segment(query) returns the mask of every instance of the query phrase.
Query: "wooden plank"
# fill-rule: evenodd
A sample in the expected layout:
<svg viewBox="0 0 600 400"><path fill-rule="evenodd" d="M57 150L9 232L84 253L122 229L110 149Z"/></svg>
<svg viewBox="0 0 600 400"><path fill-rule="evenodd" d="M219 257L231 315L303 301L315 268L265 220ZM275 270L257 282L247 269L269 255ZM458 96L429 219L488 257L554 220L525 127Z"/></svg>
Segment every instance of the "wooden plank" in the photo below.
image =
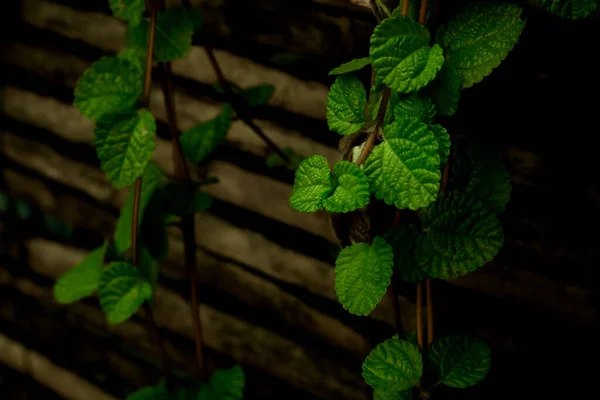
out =
<svg viewBox="0 0 600 400"><path fill-rule="evenodd" d="M285 108L293 112L315 118L324 119L326 98L328 90L324 85L299 79L278 70L260 65L248 59L240 57L225 51L215 50L216 55L227 77L243 88L265 83L274 85L276 90L269 104ZM21 15L25 22L38 28L53 31L71 39L76 39L111 53L120 51L124 46L125 24L110 16L95 12L81 12L62 5L43 0L22 0L21 5ZM209 84L215 83L217 79L203 50L196 45L189 57L173 62L173 69L177 74ZM319 43L312 38L307 43Z"/></svg>

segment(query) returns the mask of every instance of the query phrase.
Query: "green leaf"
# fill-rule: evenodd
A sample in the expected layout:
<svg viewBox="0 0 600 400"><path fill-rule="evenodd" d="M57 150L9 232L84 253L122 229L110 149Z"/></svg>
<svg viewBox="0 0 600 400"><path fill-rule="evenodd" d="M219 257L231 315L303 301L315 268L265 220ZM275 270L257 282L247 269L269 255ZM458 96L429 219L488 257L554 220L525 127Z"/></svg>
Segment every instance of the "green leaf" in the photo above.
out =
<svg viewBox="0 0 600 400"><path fill-rule="evenodd" d="M114 245L116 253L121 253L127 251L131 246L132 220L132 214L134 195L133 187L129 192L117 222L114 237ZM144 218L145 211L154 191L159 187L166 183L166 177L155 162L149 162L145 168L142 177L142 182L139 217L140 226Z"/></svg>
<svg viewBox="0 0 600 400"><path fill-rule="evenodd" d="M376 82L383 82L389 87L401 93L409 93L421 89L434 79L441 68L444 61L442 50L439 46L428 47L430 38L427 28L415 21L407 17L398 16L385 20L376 27L371 37L370 48L370 53L376 73Z"/></svg>
<svg viewBox="0 0 600 400"><path fill-rule="evenodd" d="M209 384L202 387L198 395L197 400L241 400L243 397L245 382L245 376L241 366L235 366L229 369L217 369L211 377Z"/></svg>
<svg viewBox="0 0 600 400"><path fill-rule="evenodd" d="M300 163L306 158L298 154L291 148L287 147L282 150L288 157L290 163L286 163L284 160L277 152L273 151L267 156L266 161L267 166L271 168L279 166L285 166L289 170L294 172L299 168Z"/></svg>
<svg viewBox="0 0 600 400"><path fill-rule="evenodd" d="M567 19L574 20L586 17L596 10L600 4L600 0L540 0L540 5L545 9L551 13Z"/></svg>
<svg viewBox="0 0 600 400"><path fill-rule="evenodd" d="M79 264L74 267L58 278L54 285L53 289L54 297L59 304L67 304L75 302L81 299L92 295L99 286L104 264L104 260L108 245L106 241L103 245L93 250L81 260Z"/></svg>
<svg viewBox="0 0 600 400"><path fill-rule="evenodd" d="M522 10L517 4L509 3L475 2L467 5L458 15L445 26L441 27L437 33L436 42L443 47L446 54L446 59L456 67L463 88L468 88L479 82L493 71L508 54L518 40L525 23L520 17Z"/></svg>
<svg viewBox="0 0 600 400"><path fill-rule="evenodd" d="M371 246L366 243L358 243L344 248L337 257L335 265L335 288L337 296L344 309L353 314L364 316L369 315L385 294L391 280L393 264L393 251L390 245L381 237L375 237Z"/></svg>
<svg viewBox="0 0 600 400"><path fill-rule="evenodd" d="M142 20L142 16L146 8L144 0L109 0L109 4L112 11L114 15L131 24L138 24Z"/></svg>
<svg viewBox="0 0 600 400"><path fill-rule="evenodd" d="M445 62L440 72L437 76L432 86L433 100L437 108L437 112L439 116L452 116L457 112L460 95L461 83L457 70L451 63Z"/></svg>
<svg viewBox="0 0 600 400"><path fill-rule="evenodd" d="M412 400L412 390L408 389L409 390L397 391L392 391L374 390L374 400Z"/></svg>
<svg viewBox="0 0 600 400"><path fill-rule="evenodd" d="M361 82L355 77L348 75L341 75L336 80L329 91L326 106L327 110L326 113L329 129L337 132L342 135L350 135L359 131L364 124L364 110L366 102L366 92Z"/></svg>
<svg viewBox="0 0 600 400"><path fill-rule="evenodd" d="M423 222L424 232L418 237L416 242L415 257L429 276L442 279L449 279L458 277L474 271L493 259L502 246L504 238L498 219L479 203L466 196L440 196L435 204L431 207L422 211L420 216Z"/></svg>
<svg viewBox="0 0 600 400"><path fill-rule="evenodd" d="M439 170L440 166L440 160L437 141L433 133L422 123L415 119L405 119L397 120L384 128L384 136L386 141L376 146L365 162L364 171L369 179L369 183L377 198L401 209L408 208L412 210L427 206L436 199L439 189L441 174Z"/></svg>
<svg viewBox="0 0 600 400"><path fill-rule="evenodd" d="M198 163L204 160L217 146L226 136L230 128L233 117L233 111L229 103L224 103L220 114L213 119L195 126L182 134L180 140L183 152L187 160L194 163Z"/></svg>
<svg viewBox="0 0 600 400"><path fill-rule="evenodd" d="M503 211L510 199L511 187L511 177L509 171L503 163L498 152L480 145L472 144L465 148L459 146L454 155L450 179L452 191L458 191L465 192L475 199L482 201L484 206L497 213Z"/></svg>
<svg viewBox="0 0 600 400"><path fill-rule="evenodd" d="M334 187L333 186L331 172L326 158L320 155L314 155L302 161L296 172L292 195L290 198L290 204L294 209L304 212L314 212L323 207L323 202L330 194Z"/></svg>
<svg viewBox="0 0 600 400"><path fill-rule="evenodd" d="M191 51L192 39L195 30L199 29L202 25L203 21L203 14L199 10L191 8L170 8L158 12L155 43L154 58L157 62L163 62L172 61L184 57ZM146 54L148 45L149 27L149 19L144 19L138 24L129 24L125 37L126 45L137 50L141 54Z"/></svg>
<svg viewBox="0 0 600 400"><path fill-rule="evenodd" d="M142 76L145 75L145 57L138 52L137 50L129 48L125 48L118 53L117 58L124 60L132 64L139 71Z"/></svg>
<svg viewBox="0 0 600 400"><path fill-rule="evenodd" d="M371 86L370 95L367 101L366 109L367 119L368 122L372 122L376 120L383 97L383 93L385 89L383 85L375 86ZM388 108L385 113L387 114L391 108L390 102L388 100ZM389 100L393 100L391 95ZM383 122L387 125L386 121Z"/></svg>
<svg viewBox="0 0 600 400"><path fill-rule="evenodd" d="M456 388L464 388L475 385L485 377L489 370L491 359L489 346L481 340L467 335L455 335L440 338L430 347L429 352L431 360L439 375L440 382L448 386Z"/></svg>
<svg viewBox="0 0 600 400"><path fill-rule="evenodd" d="M101 163L101 167L115 188L121 188L133 184L137 178L141 176L149 161L156 144L155 138L156 124L153 115L148 110L143 109L121 114L106 115L97 122L95 130L95 143L98 157Z"/></svg>
<svg viewBox="0 0 600 400"><path fill-rule="evenodd" d="M253 107L261 105L266 104L272 96L275 89L274 85L264 84L263 85L259 85L245 89L242 93L247 102L249 107Z"/></svg>
<svg viewBox="0 0 600 400"><path fill-rule="evenodd" d="M335 68L329 72L329 75L336 75L343 74L359 70L372 63L369 57L364 58L354 59Z"/></svg>
<svg viewBox="0 0 600 400"><path fill-rule="evenodd" d="M121 323L130 318L144 302L152 297L152 287L150 283L141 277L138 270L131 264L124 262L113 262L103 272L98 291L99 298L101 307L107 317L108 322L112 325Z"/></svg>
<svg viewBox="0 0 600 400"><path fill-rule="evenodd" d="M169 393L163 384L156 385L158 386L145 387L135 392L128 395L125 400L172 400L174 399Z"/></svg>
<svg viewBox="0 0 600 400"><path fill-rule="evenodd" d="M442 165L446 163L450 154L450 147L451 143L450 141L450 137L446 129L442 125L437 124L433 125L430 125L429 128L433 133L437 141L438 145L438 153L440 157L440 161Z"/></svg>
<svg viewBox="0 0 600 400"><path fill-rule="evenodd" d="M194 212L198 212L208 210L212 205L212 197L208 194L204 192L196 192L194 193L193 202L193 208Z"/></svg>
<svg viewBox="0 0 600 400"><path fill-rule="evenodd" d="M346 213L366 206L370 200L370 193L368 181L360 167L353 163L348 161L339 161L334 168L335 179L334 183L335 189L332 195L323 202L325 209L329 212Z"/></svg>
<svg viewBox="0 0 600 400"><path fill-rule="evenodd" d="M423 362L421 354L417 345L408 342L400 339L395 336L379 344L366 358L362 366L362 374L367 384L377 390L388 391L400 391L409 389L419 384L423 368Z"/></svg>
<svg viewBox="0 0 600 400"><path fill-rule="evenodd" d="M428 97L419 92L417 93L413 93L401 99L395 106L393 111L395 119L414 118L426 124L431 124L436 116L436 110L431 98Z"/></svg>
<svg viewBox="0 0 600 400"><path fill-rule="evenodd" d="M392 247L394 258L394 267L404 281L411 282L417 282L423 279L427 276L414 257L413 250L413 246L416 236L413 226L400 225L390 229L385 233L384 238L388 244Z"/></svg>
<svg viewBox="0 0 600 400"><path fill-rule="evenodd" d="M74 104L84 116L96 122L103 115L126 111L134 109L143 92L143 72L137 67L126 59L115 57L104 57L93 63L90 68L85 70L82 77L78 80L74 93Z"/></svg>

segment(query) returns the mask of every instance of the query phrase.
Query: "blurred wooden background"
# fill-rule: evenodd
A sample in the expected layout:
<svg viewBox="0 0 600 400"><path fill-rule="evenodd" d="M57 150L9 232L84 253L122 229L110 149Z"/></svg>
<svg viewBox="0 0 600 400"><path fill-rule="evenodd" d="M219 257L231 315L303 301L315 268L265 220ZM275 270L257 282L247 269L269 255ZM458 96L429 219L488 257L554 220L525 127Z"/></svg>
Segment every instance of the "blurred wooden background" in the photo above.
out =
<svg viewBox="0 0 600 400"><path fill-rule="evenodd" d="M450 282L433 282L437 333L471 332L485 339L493 348L493 369L483 384L466 391L441 393L436 398L486 399L539 398L588 390L587 368L600 331L595 316L599 201L595 118L598 112L597 41L600 36L598 19L574 22L561 20L525 3L528 22L519 44L498 69L482 83L464 92L457 115L448 122L450 131L485 140L502 151L513 177L513 197L502 219L507 243L494 262L472 274ZM161 375L155 352L138 315L122 325L108 328L95 298L65 307L52 300L52 282L112 232L126 192L113 190L100 170L93 146L93 126L71 105L74 85L84 70L99 57L122 50L125 25L111 16L107 0L15 0L1 4L2 54L0 128L2 212L0 219L0 397L87 400L121 398L143 385L156 383ZM393 334L391 305L387 298L368 319L351 316L335 301L333 265L338 249L326 214L298 214L287 205L294 174L282 169L265 166L266 146L239 120L204 169L222 181L208 189L215 199L213 209L197 216L201 311L208 356L213 367L241 363L247 374L247 399L367 399L370 395L360 375L360 364L370 348ZM256 123L278 144L306 156L316 153L337 160L337 135L328 131L324 112L328 86L333 80L326 72L341 63L366 54L374 20L368 13L344 0L196 0L191 3L206 13L204 32L189 56L174 63L178 120L184 130L217 114L221 98L211 85L217 81L200 45L212 45L227 77L243 88L269 82L277 89L269 105L256 110ZM172 229L170 255L161 272L155 315L179 375L185 376L192 370L194 354L179 231ZM156 83L150 107L159 120L159 142L153 159L169 174L173 174L163 101ZM414 329L414 287L404 286L400 298L405 328ZM440 2L442 20L450 16L462 2ZM69 226L64 235L48 226ZM7 207L18 199L31 206Z"/></svg>

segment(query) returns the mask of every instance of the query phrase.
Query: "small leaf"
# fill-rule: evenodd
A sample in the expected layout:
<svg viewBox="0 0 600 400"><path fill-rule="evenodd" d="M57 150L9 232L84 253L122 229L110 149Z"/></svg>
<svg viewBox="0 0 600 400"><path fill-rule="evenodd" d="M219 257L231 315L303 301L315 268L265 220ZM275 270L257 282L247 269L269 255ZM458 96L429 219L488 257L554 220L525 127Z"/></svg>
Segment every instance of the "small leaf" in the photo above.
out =
<svg viewBox="0 0 600 400"><path fill-rule="evenodd" d="M504 238L498 219L486 209L482 207L481 203L464 196L440 196L435 204L421 212L420 216L423 223L424 231L416 240L415 257L427 274L432 277L443 279L457 278L470 272L474 271L493 259L502 246Z"/></svg>
<svg viewBox="0 0 600 400"><path fill-rule="evenodd" d="M377 198L401 209L407 208L414 210L429 205L437 197L441 175L440 170L440 159L438 153L438 145L434 134L422 123L415 119L406 119L397 120L384 128L384 136L386 141L376 146L365 162L364 172L369 179L369 183Z"/></svg>
<svg viewBox="0 0 600 400"><path fill-rule="evenodd" d="M460 96L461 82L456 68L450 62L445 62L440 72L437 76L432 86L433 99L436 106L439 116L451 116L455 114L458 108L458 104Z"/></svg>
<svg viewBox="0 0 600 400"><path fill-rule="evenodd" d="M364 58L354 59L335 68L329 72L329 75L336 75L343 74L359 70L372 63L369 57Z"/></svg>
<svg viewBox="0 0 600 400"><path fill-rule="evenodd" d="M192 39L195 30L199 29L202 25L203 21L203 15L201 11L191 8L170 8L158 12L155 43L154 58L157 62L163 62L172 61L184 57L191 51ZM135 49L142 54L146 54L148 45L149 27L149 19L144 19L138 24L129 24L125 38L127 46Z"/></svg>
<svg viewBox="0 0 600 400"><path fill-rule="evenodd" d="M330 194L333 189L333 185L330 168L325 157L318 155L313 155L302 162L296 172L292 195L290 198L290 204L295 210L306 212L313 212L323 207L323 202Z"/></svg>
<svg viewBox="0 0 600 400"><path fill-rule="evenodd" d="M376 73L376 82L383 82L389 87L401 93L409 93L421 89L434 79L441 68L444 61L442 50L439 46L428 47L430 38L427 28L415 21L407 17L398 16L385 20L376 27L371 37L370 48L370 53Z"/></svg>
<svg viewBox="0 0 600 400"><path fill-rule="evenodd" d="M383 93L385 89L383 85L377 86L374 85L370 91L371 93L367 101L366 109L367 121L372 122L376 120L381 104L383 97ZM392 107L388 100L388 109L386 110L386 114ZM389 100L392 100L391 96ZM384 124L387 125L387 122Z"/></svg>
<svg viewBox="0 0 600 400"><path fill-rule="evenodd" d="M417 282L423 279L427 276L414 257L413 250L413 244L416 237L413 226L400 225L390 229L385 233L384 238L388 244L392 247L394 256L394 267L404 281L411 282Z"/></svg>
<svg viewBox="0 0 600 400"><path fill-rule="evenodd" d="M166 389L164 384L160 384L156 386L145 387L135 392L128 395L125 400L173 400L173 398Z"/></svg>
<svg viewBox="0 0 600 400"><path fill-rule="evenodd" d="M361 82L355 77L348 75L341 75L336 79L329 92L326 106L327 110L326 113L329 129L337 132L342 135L350 135L359 131L364 124L364 110L366 102L366 92Z"/></svg>
<svg viewBox="0 0 600 400"><path fill-rule="evenodd" d="M412 400L412 390L408 389L409 390L397 391L392 391L374 390L374 400Z"/></svg>
<svg viewBox="0 0 600 400"><path fill-rule="evenodd" d="M371 246L366 243L359 243L344 248L338 256L335 265L335 288L337 296L344 309L355 315L367 316L382 299L391 281L393 262L393 251L390 245L381 237L375 237Z"/></svg>
<svg viewBox="0 0 600 400"><path fill-rule="evenodd" d="M370 200L370 193L368 181L362 170L354 163L347 161L340 161L334 166L335 182L335 189L332 195L323 202L325 209L329 212L346 213L366 206Z"/></svg>
<svg viewBox="0 0 600 400"><path fill-rule="evenodd" d="M149 161L156 144L155 138L156 124L153 115L147 110L143 109L138 111L121 114L107 115L98 121L95 130L95 143L98 157L101 163L102 170L106 172L108 178L115 188L121 188L133 184L136 179L141 176Z"/></svg>
<svg viewBox="0 0 600 400"><path fill-rule="evenodd" d="M567 19L574 20L586 17L596 10L600 4L600 0L540 0L540 5L545 9L551 13Z"/></svg>
<svg viewBox="0 0 600 400"><path fill-rule="evenodd" d="M109 0L109 4L112 11L114 15L131 24L138 24L142 20L142 16L146 8L144 0Z"/></svg>
<svg viewBox="0 0 600 400"><path fill-rule="evenodd" d="M242 93L247 102L249 107L253 107L261 105L266 104L272 96L276 88L272 85L266 84L262 84L264 85L259 85L245 89L244 89Z"/></svg>
<svg viewBox="0 0 600 400"><path fill-rule="evenodd" d="M452 20L445 26L440 27L437 33L436 41L445 51L447 60L453 64L456 68L463 88L468 88L479 82L493 71L508 54L518 40L525 23L520 17L522 9L514 3L498 3L484 1L470 3Z"/></svg>
<svg viewBox="0 0 600 400"><path fill-rule="evenodd" d="M90 296L95 292L99 285L104 265L104 259L108 245L106 241L103 245L93 250L77 265L58 278L54 285L53 290L54 296L59 304L67 304L75 302L85 297Z"/></svg>
<svg viewBox="0 0 600 400"><path fill-rule="evenodd" d="M417 93L413 93L401 99L395 106L393 111L395 119L414 118L426 124L431 124L436 116L436 110L431 98L428 97L419 92Z"/></svg>
<svg viewBox="0 0 600 400"><path fill-rule="evenodd" d="M140 97L143 93L143 72L130 62L122 58L114 57L104 57L93 63L90 68L85 70L82 77L78 81L74 93L74 104L84 116L96 122L101 116L134 109Z"/></svg>
<svg viewBox="0 0 600 400"><path fill-rule="evenodd" d="M446 163L450 154L450 137L446 129L442 125L437 124L433 125L430 125L429 128L433 133L437 141L438 145L438 152L440 159L442 165Z"/></svg>
<svg viewBox="0 0 600 400"><path fill-rule="evenodd" d="M204 385L200 391L197 400L242 400L245 384L245 376L241 366L235 366L229 369L217 369L213 374L208 385Z"/></svg>
<svg viewBox="0 0 600 400"><path fill-rule="evenodd" d="M437 339L429 349L430 358L440 377L440 382L448 386L456 388L464 388L475 385L485 377L489 370L491 358L489 346L481 340L467 335L454 335Z"/></svg>
<svg viewBox="0 0 600 400"><path fill-rule="evenodd" d="M188 130L181 135L180 140L183 152L187 160L194 163L198 163L204 160L217 146L226 136L230 128L233 117L233 111L229 103L224 103L220 114L212 120L202 123Z"/></svg>
<svg viewBox="0 0 600 400"><path fill-rule="evenodd" d="M141 277L137 269L131 264L124 262L113 262L103 272L98 291L99 298L102 309L106 315L108 322L112 325L121 323L130 318L144 302L152 297L152 287L150 283Z"/></svg>
<svg viewBox="0 0 600 400"><path fill-rule="evenodd" d="M367 384L377 390L388 391L400 391L409 389L419 384L423 368L423 362L421 354L417 345L408 342L400 339L395 336L379 344L367 357L362 366L362 374Z"/></svg>

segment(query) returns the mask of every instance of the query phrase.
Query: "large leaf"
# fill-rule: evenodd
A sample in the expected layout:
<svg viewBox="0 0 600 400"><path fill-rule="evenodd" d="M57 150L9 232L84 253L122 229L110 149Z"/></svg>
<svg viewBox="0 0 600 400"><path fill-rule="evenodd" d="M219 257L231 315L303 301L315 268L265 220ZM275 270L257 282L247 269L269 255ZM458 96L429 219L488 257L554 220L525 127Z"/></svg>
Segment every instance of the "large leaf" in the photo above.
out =
<svg viewBox="0 0 600 400"><path fill-rule="evenodd" d="M130 318L144 302L152 297L152 284L143 278L142 278L138 270L131 264L124 262L112 262L103 272L98 291L99 298L102 309L106 315L109 324L118 324Z"/></svg>
<svg viewBox="0 0 600 400"><path fill-rule="evenodd" d="M407 208L414 210L428 205L435 200L439 190L440 172L440 158L438 154L438 146L436 138L426 125L415 119L406 119L397 120L385 127L384 133L385 141L375 147L365 163L364 171L377 198L382 199L388 204L401 209Z"/></svg>
<svg viewBox="0 0 600 400"><path fill-rule="evenodd" d="M364 124L364 110L366 102L366 92L361 82L355 77L348 75L343 75L338 77L330 89L327 100L326 109L326 113L329 129L337 132L342 135L350 135L359 131Z"/></svg>
<svg viewBox="0 0 600 400"><path fill-rule="evenodd" d="M437 108L437 112L439 116L452 116L457 112L460 95L461 83L457 69L450 62L445 62L440 72L437 76L432 86L433 98L435 104Z"/></svg>
<svg viewBox="0 0 600 400"><path fill-rule="evenodd" d="M85 70L82 77L78 81L74 93L74 104L85 117L95 121L104 115L133 110L143 92L143 72L136 66L125 59L116 57L104 57L93 63L90 68Z"/></svg>
<svg viewBox="0 0 600 400"><path fill-rule="evenodd" d="M61 276L55 283L53 289L54 296L57 302L61 304L66 304L75 302L85 297L92 295L99 286L104 264L104 260L108 245L106 241L103 245L93 250L83 258L81 262Z"/></svg>
<svg viewBox="0 0 600 400"><path fill-rule="evenodd" d="M180 140L183 152L187 160L194 163L198 163L204 160L217 146L226 136L230 128L233 117L233 111L229 103L224 103L220 114L213 119L202 123L188 130L181 135Z"/></svg>
<svg viewBox="0 0 600 400"><path fill-rule="evenodd" d="M475 270L493 259L502 246L504 238L498 219L478 202L467 196L441 196L433 206L421 212L424 231L417 239L416 244L415 257L427 274L435 278L446 279L459 277Z"/></svg>
<svg viewBox="0 0 600 400"><path fill-rule="evenodd" d="M420 92L416 93L413 93L401 99L394 107L394 113L395 119L412 118L418 119L418 120L427 124L431 124L436 116L436 109L431 99Z"/></svg>
<svg viewBox="0 0 600 400"><path fill-rule="evenodd" d="M439 381L444 384L456 388L465 388L476 384L484 378L489 371L491 358L489 346L481 340L468 335L455 335L440 338L429 348L429 355L432 363L439 375Z"/></svg>
<svg viewBox="0 0 600 400"><path fill-rule="evenodd" d="M430 36L427 28L408 17L397 16L385 20L375 28L370 40L370 54L376 74L376 81L385 83L389 87L401 93L408 93L421 89L434 79L444 63L444 58L441 48L436 45L429 47Z"/></svg>
<svg viewBox="0 0 600 400"><path fill-rule="evenodd" d="M245 376L241 366L235 366L229 369L219 369L215 371L211 377L209 384L202 387L198 395L197 400L241 400L243 397L245 382Z"/></svg>
<svg viewBox="0 0 600 400"><path fill-rule="evenodd" d="M597 9L600 3L600 0L540 0L540 5L549 12L564 18L574 20L586 17Z"/></svg>
<svg viewBox="0 0 600 400"><path fill-rule="evenodd" d="M159 62L163 62L172 61L186 56L191 50L192 38L194 31L200 28L203 22L203 15L199 10L191 8L169 8L163 11L158 11L155 41L154 59ZM138 24L129 24L126 34L125 40L128 47L135 48L141 54L145 54L148 46L149 28L149 19L144 19Z"/></svg>
<svg viewBox="0 0 600 400"><path fill-rule="evenodd" d="M381 237L375 237L372 244L360 243L345 247L338 256L335 265L335 288L337 296L344 309L355 315L367 316L382 299L391 281L393 262L393 251L390 245Z"/></svg>
<svg viewBox="0 0 600 400"><path fill-rule="evenodd" d="M306 212L312 212L322 208L324 200L328 197L333 189L333 185L331 173L329 166L325 157L318 155L314 155L301 162L296 172L292 195L290 198L290 204L295 210Z"/></svg>
<svg viewBox="0 0 600 400"><path fill-rule="evenodd" d="M366 206L370 200L370 193L368 181L362 170L354 163L347 161L339 161L334 168L334 183L335 189L332 195L323 202L325 209L329 212L346 213Z"/></svg>
<svg viewBox="0 0 600 400"><path fill-rule="evenodd" d="M518 40L525 23L520 17L522 9L514 3L495 3L483 1L469 4L452 20L445 26L441 27L436 36L436 42L444 48L447 58L456 68L463 88L468 88L479 82L493 71L508 54Z"/></svg>
<svg viewBox="0 0 600 400"><path fill-rule="evenodd" d="M367 384L375 389L387 392L407 390L419 384L423 369L423 361L418 346L407 341L402 340L395 336L379 344L369 355L365 360L362 366L362 374Z"/></svg>
<svg viewBox="0 0 600 400"><path fill-rule="evenodd" d="M417 282L423 279L427 276L415 259L413 252L413 247L416 236L413 226L401 225L390 229L385 233L384 238L392 247L394 256L394 266L396 270L400 275L402 279L408 282Z"/></svg>
<svg viewBox="0 0 600 400"><path fill-rule="evenodd" d="M141 176L156 146L155 134L156 130L156 125L153 115L148 110L143 109L123 114L106 115L97 122L95 130L95 143L98 157L101 163L101 167L115 188L121 188L133 184L136 179Z"/></svg>
<svg viewBox="0 0 600 400"><path fill-rule="evenodd" d="M111 9L115 16L119 17L124 20L129 22L131 24L138 24L142 19L143 12L144 12L146 7L145 0L109 0L109 4Z"/></svg>
<svg viewBox="0 0 600 400"><path fill-rule="evenodd" d="M335 68L329 72L329 75L334 75L343 74L359 70L363 68L371 63L371 59L368 57L364 58L354 59Z"/></svg>

